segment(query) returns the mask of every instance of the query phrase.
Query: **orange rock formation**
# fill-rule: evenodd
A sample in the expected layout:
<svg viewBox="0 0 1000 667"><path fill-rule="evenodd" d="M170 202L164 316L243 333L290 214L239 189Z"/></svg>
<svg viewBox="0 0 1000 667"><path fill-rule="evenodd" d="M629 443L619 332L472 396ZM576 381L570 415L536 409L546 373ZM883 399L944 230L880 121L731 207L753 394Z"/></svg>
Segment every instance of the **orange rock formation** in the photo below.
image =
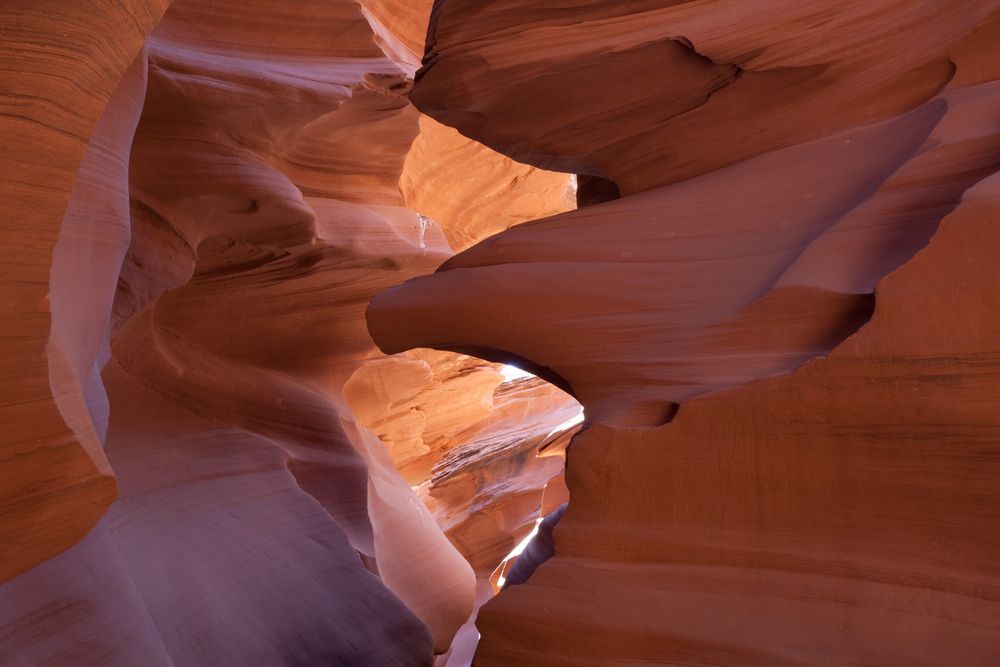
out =
<svg viewBox="0 0 1000 667"><path fill-rule="evenodd" d="M91 0L9 0L0 15L0 239L4 253L0 465L0 665L415 665L449 667L618 665L993 665L1000 650L1000 483L1000 348L1000 0L631 0L405 0ZM539 376L513 376L509 363Z"/></svg>
<svg viewBox="0 0 1000 667"><path fill-rule="evenodd" d="M430 664L471 616L478 586L470 558L501 560L539 514L544 486L562 467L548 458L525 485L497 489L479 504L507 520L496 523L470 496L440 497L433 507L453 525L479 521L484 537L465 525L469 554L458 551L412 486L430 483L433 466L451 449L470 445L478 432L518 445L512 471L533 470L533 449L577 404L556 389L535 385L536 401L494 393L502 376L486 362L429 350L443 396L418 383L408 395L407 356L390 359L373 347L363 313L375 292L433 269L452 253L447 237L467 243L526 219L566 210L570 178L518 164L427 120L424 128L407 95L428 6L412 21L388 4L177 1L170 5L100 4L90 13L60 10L59 3L24 3L4 14L4 43L16 65L5 73L6 135L17 139L3 150L7 248L14 273L3 289L11 320L4 388L12 431L3 448L0 662L19 664ZM412 398L431 416L415 433L436 447L412 473L379 422L407 423L389 414ZM451 224L448 205L472 200L479 189L497 193L490 205ZM508 194L526 200L519 212L496 222L489 218ZM438 199L420 194L435 177L462 171L462 182L432 184Z"/></svg>
<svg viewBox="0 0 1000 667"><path fill-rule="evenodd" d="M570 444L567 479L572 501L537 569L482 608L476 665L775 664L992 665L1000 643L997 614L999 544L989 518L1000 505L995 469L996 337L997 170L1000 13L992 2L760 3L571 3L573 12L499 1L470 5L445 1L434 14L426 63L411 97L423 111L500 151L540 166L578 171L615 183L623 196L498 234L448 261L438 272L376 296L368 316L376 341L390 353L416 345L468 351L493 359L518 358L578 397L587 410L587 428Z"/></svg>

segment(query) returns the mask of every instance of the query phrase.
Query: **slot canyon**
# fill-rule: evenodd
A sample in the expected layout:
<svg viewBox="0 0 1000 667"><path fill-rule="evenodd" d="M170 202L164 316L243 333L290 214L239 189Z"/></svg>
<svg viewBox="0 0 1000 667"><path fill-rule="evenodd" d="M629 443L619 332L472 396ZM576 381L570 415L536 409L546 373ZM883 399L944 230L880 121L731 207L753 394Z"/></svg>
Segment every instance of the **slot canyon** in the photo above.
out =
<svg viewBox="0 0 1000 667"><path fill-rule="evenodd" d="M993 667L1000 665L1000 0L1 0L0 5L0 309L0 666L233 667L255 666L440 667L788 666Z"/></svg>

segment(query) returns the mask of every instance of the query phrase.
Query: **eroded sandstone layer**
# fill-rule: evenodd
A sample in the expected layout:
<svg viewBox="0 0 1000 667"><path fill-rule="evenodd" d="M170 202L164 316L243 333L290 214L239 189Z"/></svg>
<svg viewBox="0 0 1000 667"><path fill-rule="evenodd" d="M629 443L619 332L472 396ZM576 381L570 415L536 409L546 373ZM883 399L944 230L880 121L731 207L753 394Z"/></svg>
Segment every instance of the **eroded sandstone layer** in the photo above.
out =
<svg viewBox="0 0 1000 667"><path fill-rule="evenodd" d="M484 635L476 665L613 665L625 660L646 664L776 665L781 664L992 665L1000 642L997 510L1000 505L1000 467L996 453L1000 366L1000 297L996 290L1000 244L1000 178L993 177L971 189L925 250L878 286L879 305L872 322L826 357L811 362L794 373L684 403L672 424L652 429L625 429L597 424L573 441L567 476L573 503L555 531L555 553L526 584L506 590L480 614L479 626Z"/></svg>
<svg viewBox="0 0 1000 667"><path fill-rule="evenodd" d="M498 360L516 358L579 397L588 422L568 449L569 509L532 556L532 568L482 609L476 665L777 664L991 665L1000 649L1000 543L992 519L1000 505L997 461L997 257L1000 149L1000 4L993 2L568 2L545 7L529 2L444 0L435 6L425 63L411 97L422 111L499 151L531 164L588 174L598 194L582 209L529 223L492 237L447 261L436 273L378 295L367 314L375 340L389 353L420 345L467 351Z"/></svg>
<svg viewBox="0 0 1000 667"><path fill-rule="evenodd" d="M0 250L4 253L0 465L0 665L471 665L555 665L993 665L1000 654L999 403L1000 397L1000 0L630 0L172 0L8 0L0 12Z"/></svg>
<svg viewBox="0 0 1000 667"><path fill-rule="evenodd" d="M449 650L460 628L473 647L476 633L468 621L495 569L539 517L548 480L561 477L561 459L535 457L535 449L579 408L574 400L539 380L506 383L499 365L433 350L387 358L371 342L363 312L374 293L436 268L454 251L513 224L574 208L570 177L519 164L421 116L407 98L422 49L430 3L229 1L93 3L85 9L35 0L6 6L2 12L3 116L4 305L11 327L4 331L4 417L0 519L0 661L4 664L224 665L269 664L427 665Z"/></svg>

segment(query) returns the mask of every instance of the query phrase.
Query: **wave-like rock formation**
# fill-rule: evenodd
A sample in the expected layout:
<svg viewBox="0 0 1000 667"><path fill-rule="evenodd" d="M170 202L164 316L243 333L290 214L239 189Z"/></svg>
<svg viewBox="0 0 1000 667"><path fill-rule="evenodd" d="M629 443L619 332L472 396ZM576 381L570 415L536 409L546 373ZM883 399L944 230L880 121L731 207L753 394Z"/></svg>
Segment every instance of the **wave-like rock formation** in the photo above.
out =
<svg viewBox="0 0 1000 667"><path fill-rule="evenodd" d="M434 269L454 251L503 228L574 207L570 177L519 164L420 115L407 98L422 49L430 5L377 2L143 2L65 8L61 2L18 2L3 11L3 129L4 247L12 273L2 286L10 329L4 330L4 412L11 433L3 439L0 517L0 661L4 664L224 665L271 664L430 665L468 622L482 584L539 516L547 483L562 474L559 459L535 457L535 447L580 407L562 392L537 380L513 392L496 365L448 352L385 357L370 340L363 312L374 293ZM480 467L479 488L438 491L432 480L440 463L454 479Z"/></svg>
<svg viewBox="0 0 1000 667"><path fill-rule="evenodd" d="M970 190L924 252L879 285L879 306L870 324L827 356L795 372L685 403L672 423L653 429L624 429L598 424L573 440L568 477L573 503L555 531L555 553L525 585L506 590L479 615L484 639L477 664L559 665L664 664L776 665L780 664L993 665L1000 635L997 555L1000 544L993 519L1000 502L996 448L1000 321L996 298L1000 178L993 177Z"/></svg>
<svg viewBox="0 0 1000 667"><path fill-rule="evenodd" d="M1000 652L1000 446L1000 175L1000 0L631 0L172 0L8 0L0 14L0 244L5 260L0 337L0 665L309 665L478 667L656 665L994 665Z"/></svg>
<svg viewBox="0 0 1000 667"><path fill-rule="evenodd" d="M585 208L519 226L480 243L446 262L437 272L377 296L367 315L376 340L389 353L417 346L469 351L497 360L516 358L581 399L588 423L569 446L567 478L572 503L517 580L480 611L478 665L777 664L990 665L1000 649L1000 546L990 518L1000 506L997 461L997 238L1000 154L1000 2L855 2L830 5L789 2L565 2L556 7L496 0L472 4L446 0L435 5L424 66L411 97L422 111L527 164L588 174L598 186Z"/></svg>

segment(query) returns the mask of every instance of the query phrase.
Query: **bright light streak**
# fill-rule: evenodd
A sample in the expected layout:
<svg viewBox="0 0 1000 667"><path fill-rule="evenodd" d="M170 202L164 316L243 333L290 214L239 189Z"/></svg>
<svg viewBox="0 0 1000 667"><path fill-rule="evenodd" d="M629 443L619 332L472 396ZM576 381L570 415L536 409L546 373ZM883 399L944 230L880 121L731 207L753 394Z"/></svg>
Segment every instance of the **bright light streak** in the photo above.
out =
<svg viewBox="0 0 1000 667"><path fill-rule="evenodd" d="M582 406L579 412L574 416L553 428L546 437L547 438L553 435L567 430L584 421L584 412Z"/></svg>
<svg viewBox="0 0 1000 667"><path fill-rule="evenodd" d="M509 561L522 553L528 546L532 540L537 534L543 518L536 519L535 524L532 530L521 542L517 544L511 552L505 557L501 563L501 567ZM497 578L497 586L502 588L507 578L502 575Z"/></svg>
<svg viewBox="0 0 1000 667"><path fill-rule="evenodd" d="M535 377L533 375L515 366L509 365L504 365L500 370L501 373L504 379L504 383L511 382L520 379Z"/></svg>

